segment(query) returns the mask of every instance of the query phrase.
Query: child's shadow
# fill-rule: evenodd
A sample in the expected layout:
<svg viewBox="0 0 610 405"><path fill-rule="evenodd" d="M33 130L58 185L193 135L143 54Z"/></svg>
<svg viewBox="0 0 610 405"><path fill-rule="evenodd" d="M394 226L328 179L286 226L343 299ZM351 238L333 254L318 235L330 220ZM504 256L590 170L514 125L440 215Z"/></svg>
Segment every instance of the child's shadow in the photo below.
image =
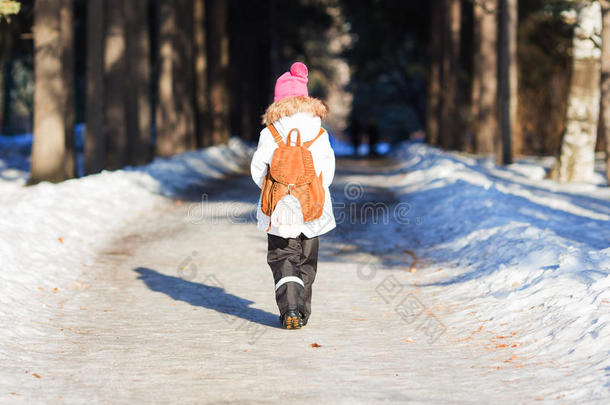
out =
<svg viewBox="0 0 610 405"><path fill-rule="evenodd" d="M141 275L137 278L143 281L150 290L164 293L175 300L183 301L192 305L211 309L224 314L237 317L271 327L280 327L277 315L260 309L249 307L255 302L225 292L222 286L193 282L177 277L166 275L145 267L138 267L133 270ZM219 284L217 279L210 277L207 281L213 284Z"/></svg>

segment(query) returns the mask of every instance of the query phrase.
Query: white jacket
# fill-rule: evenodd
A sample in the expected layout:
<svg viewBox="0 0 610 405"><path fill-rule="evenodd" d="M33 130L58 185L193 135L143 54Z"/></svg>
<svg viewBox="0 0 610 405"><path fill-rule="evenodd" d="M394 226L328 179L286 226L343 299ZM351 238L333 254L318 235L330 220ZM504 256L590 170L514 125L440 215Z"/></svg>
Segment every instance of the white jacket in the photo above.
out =
<svg viewBox="0 0 610 405"><path fill-rule="evenodd" d="M303 223L303 234L308 237L313 237L321 235L335 228L336 224L332 208L332 201L329 188L334 176L335 166L335 158L333 150L330 144L328 133L324 132L309 148L312 154L316 175L323 174L323 184L325 192L325 201L322 216L315 220ZM321 127L321 118L307 112L299 112L292 115L283 117L273 123L285 143L289 131L294 128L299 128L302 143L309 141L317 136ZM253 156L251 164L251 177L260 189L276 148L278 147L269 129L265 127L261 132L257 149ZM270 217L264 214L261 209L260 198L257 209L257 228L266 232L269 227ZM294 133L291 137L291 143L296 145L296 137ZM274 234L273 228L268 232Z"/></svg>

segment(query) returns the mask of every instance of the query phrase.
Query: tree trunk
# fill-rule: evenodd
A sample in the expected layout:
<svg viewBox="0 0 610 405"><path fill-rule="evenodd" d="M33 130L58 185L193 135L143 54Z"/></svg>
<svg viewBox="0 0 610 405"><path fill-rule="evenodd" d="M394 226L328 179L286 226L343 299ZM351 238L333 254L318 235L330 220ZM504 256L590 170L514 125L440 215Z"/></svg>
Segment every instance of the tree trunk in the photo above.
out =
<svg viewBox="0 0 610 405"><path fill-rule="evenodd" d="M480 46L475 61L475 71L480 74L478 97L478 109L477 129L475 135L475 149L477 153L489 155L495 153L499 150L497 130L497 22L498 0L482 0L475 3L475 16L478 20L474 23L479 25L479 41Z"/></svg>
<svg viewBox="0 0 610 405"><path fill-rule="evenodd" d="M212 144L209 113L208 106L208 77L206 38L206 25L205 0L194 0L193 7L193 26L194 48L194 59L196 92L195 96L196 104L196 122L197 144L198 147L210 146Z"/></svg>
<svg viewBox="0 0 610 405"><path fill-rule="evenodd" d="M185 13L179 13L177 9L185 4L166 0L161 0L159 42L160 46L159 65L159 92L156 117L157 121L157 134L156 153L160 156L168 156L185 151L194 146L194 130L193 126L194 118L192 107L193 101L192 96L188 96L189 92L188 86L192 86L192 72L190 77L185 77L192 65L192 54L182 47L191 46L186 35L183 18ZM188 61L183 58L191 56Z"/></svg>
<svg viewBox="0 0 610 405"><path fill-rule="evenodd" d="M518 95L517 88L517 35L518 15L517 10L518 4L518 0L500 0L500 25L499 58L499 82L500 132L502 150L500 164L508 164L512 163L513 142L513 134L516 128L516 121L517 99Z"/></svg>
<svg viewBox="0 0 610 405"><path fill-rule="evenodd" d="M481 69L482 65L481 44L481 21L483 10L478 2L473 2L473 49L471 93L470 120L469 132L462 145L462 149L468 152L474 152L474 140L472 135L477 135L479 124L479 119L480 95L482 78Z"/></svg>
<svg viewBox="0 0 610 405"><path fill-rule="evenodd" d="M62 0L60 12L60 36L62 52L62 60L63 84L64 88L62 105L64 106L65 138L65 169L66 173L69 178L76 176L76 156L74 126L75 128L75 101L74 88L75 90L74 77L75 64L74 57L74 5L73 0Z"/></svg>
<svg viewBox="0 0 610 405"><path fill-rule="evenodd" d="M111 170L119 169L127 164L127 151L126 112L125 101L127 90L125 89L126 65L125 24L123 9L123 2L119 0L107 0L105 13L107 17L106 24L104 65L105 71L104 101L105 121L107 148L106 167Z"/></svg>
<svg viewBox="0 0 610 405"><path fill-rule="evenodd" d="M151 119L149 95L149 84L150 76L148 16L148 0L135 0L128 2L124 2L126 41L126 74L125 87L127 146L127 160L129 164L135 165L144 164L150 161L150 130Z"/></svg>
<svg viewBox="0 0 610 405"><path fill-rule="evenodd" d="M230 112L228 76L229 72L229 45L228 22L228 2L221 0L210 0L210 56L209 60L210 78L210 85L211 119L214 145L227 142L230 136L229 117Z"/></svg>
<svg viewBox="0 0 610 405"><path fill-rule="evenodd" d="M88 0L87 5L87 24L86 86L85 119L86 123L85 148L85 175L99 172L105 168L106 156L106 142L104 126L104 0Z"/></svg>
<svg viewBox="0 0 610 405"><path fill-rule="evenodd" d="M444 11L445 18L442 30L443 34L442 77L441 84L442 82L440 117L440 130L439 137L441 146L446 149L455 148L459 143L457 139L459 137L458 114L458 99L457 95L458 87L460 44L461 16L461 4L460 0L444 0L445 4Z"/></svg>
<svg viewBox="0 0 610 405"><path fill-rule="evenodd" d="M34 139L32 151L30 185L43 181L59 182L73 176L73 156L65 147L71 143L67 139L66 110L74 107L65 104L69 98L67 93L70 88L70 84L65 82L67 75L64 71L64 63L67 54L73 51L63 47L72 47L73 43L62 43L67 35L62 28L62 23L68 26L63 28L70 31L74 25L72 19L62 20L62 15L66 16L64 0L35 1L34 20L34 45L35 51L34 58L35 74L34 103Z"/></svg>
<svg viewBox="0 0 610 405"><path fill-rule="evenodd" d="M599 2L594 2L589 4L579 4L577 12L578 20L574 33L572 57L573 66L565 122L565 130L563 136L560 155L558 163L551 172L551 177L561 182L592 182L594 170L594 150L599 116L600 98L600 51L589 38L601 31L601 11Z"/></svg>
<svg viewBox="0 0 610 405"><path fill-rule="evenodd" d="M439 112L441 96L441 68L442 46L442 37L440 34L443 24L443 0L432 0L431 5L431 14L429 51L427 96L426 117L426 134L427 142L432 145L437 145L439 142Z"/></svg>
<svg viewBox="0 0 610 405"><path fill-rule="evenodd" d="M600 125L605 143L606 177L608 184L610 184L610 1L606 0L601 0L602 14L602 36L601 59L601 103Z"/></svg>
<svg viewBox="0 0 610 405"><path fill-rule="evenodd" d="M176 75L175 80L175 94L178 111L178 132L182 134L186 139L187 149L196 149L197 145L195 127L195 94L193 49L193 2L190 0L175 0L174 2L177 12L176 16L178 23L175 38L174 48L177 53L177 58L174 59Z"/></svg>
<svg viewBox="0 0 610 405"><path fill-rule="evenodd" d="M14 85L13 74L13 69L14 61L12 55L9 54L8 59L4 62L3 69L3 96L2 133L7 135L12 129L11 119L12 117L12 100L11 93Z"/></svg>

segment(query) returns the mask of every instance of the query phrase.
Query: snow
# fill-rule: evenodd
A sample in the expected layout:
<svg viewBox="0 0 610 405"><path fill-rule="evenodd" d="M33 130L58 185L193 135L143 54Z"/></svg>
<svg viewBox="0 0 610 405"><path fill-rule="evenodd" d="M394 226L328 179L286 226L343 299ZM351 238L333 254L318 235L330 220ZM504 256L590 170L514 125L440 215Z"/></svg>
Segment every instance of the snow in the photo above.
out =
<svg viewBox="0 0 610 405"><path fill-rule="evenodd" d="M501 376L517 388L521 399L534 392L546 399L560 398L567 402L607 402L610 398L610 188L597 184L562 185L543 178L550 163L547 159L526 159L503 168L475 156L444 152L419 143L403 143L390 153L397 165L380 174L339 175L336 187L363 184L388 189L405 211L394 210L390 224L365 229L367 238L354 255L328 257L333 236L323 241L321 262L335 272L321 273L317 296L330 296L338 291L344 296L315 305L329 307L329 318L338 319L359 302L361 319L373 318L379 328L364 328L365 332L351 335L363 367L378 367L369 375L362 374L362 391L374 386L378 391L368 397L381 401L386 390L399 399L405 399L399 385L373 383L387 372L384 365L413 362L408 368L413 369L420 402L448 403L453 396L435 387L450 391L451 380L435 380L435 376L473 376L474 390L491 390L498 379L487 371L503 368ZM109 269L95 259L129 223L154 222L167 204L166 197L176 198L207 181L244 173L253 149L235 138L227 144L155 161L149 165L93 175L56 184L43 183L32 187L22 187L28 175L16 152L5 152L0 161L0 340L0 358L13 358L20 341L56 342L42 322L55 318L57 309L37 297L52 292L57 285L80 285L79 268ZM432 307L447 329L440 349L417 346L417 335L408 338L414 359L402 361L378 344L369 347L368 340L385 340L390 347L404 329L377 312L384 304L357 296L365 282L344 278L363 268L356 258L368 254L367 260L383 260L383 251L395 256L398 243L417 254L416 273L391 273L426 291L426 299L449 309L445 311ZM209 223L221 237L235 240L236 248L227 250L224 241L208 236L207 244L214 259L206 261L206 272L219 261L224 267L213 273L235 289L252 290L250 296L272 296L243 282L246 273L220 270L242 268L236 250L249 264L262 248L253 249L254 223ZM345 331L317 325L328 333L308 328L326 348ZM353 369L346 347L340 346L340 374ZM185 257L179 251L168 253L165 266L172 269ZM199 320L199 328L210 328L220 335L228 327L221 321L213 325ZM255 201L235 201L235 208L246 217ZM190 347L207 338L192 330L189 340L175 337ZM219 352L205 364L211 368L216 357L232 363L233 352ZM271 328L265 339L286 339ZM217 349L232 337L208 341ZM19 356L25 364L34 363L31 352ZM172 318L170 311L155 309L159 318ZM158 250L167 246L161 239L150 244ZM329 352L325 361L330 371L335 360ZM345 286L323 282L343 277ZM442 356L459 353L467 359L450 359ZM17 376L5 377L0 371L0 380L19 381ZM173 247L188 243L189 239L183 235ZM269 281L256 273L256 283ZM378 362L374 349L386 357ZM417 350L429 350L420 360ZM487 369L480 375L470 367ZM489 351L489 356L479 356L479 350ZM160 306L163 293L154 296ZM13 164L3 159L12 153ZM478 354L471 359L463 350ZM177 319L174 328L185 328ZM152 257L152 249L140 254ZM264 351L277 344L262 345ZM126 294L113 293L122 300ZM101 353L96 360L104 364ZM193 245L183 249L191 253Z"/></svg>
<svg viewBox="0 0 610 405"><path fill-rule="evenodd" d="M411 244L424 247L417 253L441 268L424 281L428 285L451 287L444 291L444 299L471 303L480 319L487 320L486 329L506 330L502 325L516 317L520 319L519 323L511 323L519 335L520 345L527 342L520 350L519 357L530 356L540 361L554 361L559 365L577 365L581 370L582 385L565 384L560 390L564 390L565 398L590 400L610 397L610 195L610 188L592 185L562 185L542 178L542 169L531 164L515 164L502 169L476 158L447 153L419 144L404 144L394 155L402 162L401 173L391 179L396 192L412 209L410 216L422 222L410 236Z"/></svg>
<svg viewBox="0 0 610 405"><path fill-rule="evenodd" d="M32 187L19 187L25 180L21 178L13 184L9 182L0 191L0 261L2 268L0 274L0 307L3 327L0 334L12 338L37 332L32 320L41 315L30 297L39 290L52 290L62 280L74 280L79 275L74 271L88 265L92 265L100 246L104 246L126 223L151 211L163 196L172 196L204 181L229 175L241 173L244 163L250 159L250 147L234 137L228 144L185 153L166 159L158 158L149 165L102 173L68 181L58 184L42 183Z"/></svg>

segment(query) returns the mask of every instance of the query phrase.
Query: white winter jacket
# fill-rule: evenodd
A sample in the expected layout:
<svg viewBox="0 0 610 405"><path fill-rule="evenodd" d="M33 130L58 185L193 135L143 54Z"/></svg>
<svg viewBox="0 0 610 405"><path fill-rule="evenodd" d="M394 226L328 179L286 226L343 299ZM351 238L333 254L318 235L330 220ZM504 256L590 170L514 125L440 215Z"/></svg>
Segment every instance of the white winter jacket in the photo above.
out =
<svg viewBox="0 0 610 405"><path fill-rule="evenodd" d="M335 156L330 144L328 133L324 132L309 148L312 154L316 175L323 174L323 184L325 192L325 201L322 216L318 219L303 223L303 234L308 237L320 236L336 227L329 187L333 180L335 168ZM309 112L299 112L291 115L282 117L273 123L285 143L289 131L294 128L299 128L302 143L309 141L317 136L321 127L321 118ZM278 147L269 129L265 127L261 132L258 145L251 162L251 176L260 189L272 159L274 151ZM264 214L261 209L260 198L257 209L257 228L266 232L269 227L270 217ZM291 138L291 144L296 144L296 138L293 134ZM273 228L268 232L274 234Z"/></svg>

